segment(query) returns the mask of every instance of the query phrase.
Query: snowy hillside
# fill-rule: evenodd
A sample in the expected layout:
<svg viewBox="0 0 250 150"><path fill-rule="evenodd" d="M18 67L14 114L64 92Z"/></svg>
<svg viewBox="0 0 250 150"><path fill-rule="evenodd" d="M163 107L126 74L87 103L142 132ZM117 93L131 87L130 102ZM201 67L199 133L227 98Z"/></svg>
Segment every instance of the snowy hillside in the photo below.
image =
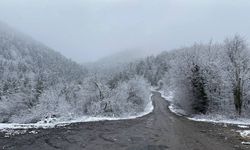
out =
<svg viewBox="0 0 250 150"><path fill-rule="evenodd" d="M92 72L88 72L84 67L66 58L59 53L54 51L40 43L18 32L3 24L0 24L0 123L27 123L48 122L59 120L63 122L77 118L86 116L104 118L110 117L123 118L140 115L146 108L150 102L149 98L150 92L148 83L141 77L134 76L126 80L120 80L116 84L116 88L111 88L108 83L112 79L105 76L100 72L96 75Z"/></svg>
<svg viewBox="0 0 250 150"><path fill-rule="evenodd" d="M8 122L10 117L14 114L18 113L19 110L26 110L31 108L38 103L39 98L43 92L56 85L60 82L61 83L65 83L73 81L81 80L84 76L86 74L82 67L79 65L66 58L59 53L54 51L42 44L34 40L27 36L12 29L6 25L0 22L0 117L0 122Z"/></svg>

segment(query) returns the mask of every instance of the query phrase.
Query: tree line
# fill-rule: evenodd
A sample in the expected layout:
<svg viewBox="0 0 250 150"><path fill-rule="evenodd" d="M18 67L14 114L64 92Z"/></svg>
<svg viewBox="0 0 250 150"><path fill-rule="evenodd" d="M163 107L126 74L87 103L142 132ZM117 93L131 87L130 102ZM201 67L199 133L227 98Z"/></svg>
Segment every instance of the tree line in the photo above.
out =
<svg viewBox="0 0 250 150"><path fill-rule="evenodd" d="M68 120L83 116L116 117L124 117L138 114L144 111L146 106L150 101L150 86L157 86L161 85L162 90L174 92L174 103L190 114L217 114L235 117L235 116L248 117L250 113L250 79L249 48L245 39L237 35L231 38L227 38L223 43L213 43L212 41L206 44L195 44L192 46L164 52L156 56L151 56L122 64L111 66L94 65L88 66L84 65L80 65L68 59L44 45L16 32L9 28L0 26L0 122L5 123L9 122L22 123L27 123L45 121L49 118Z"/></svg>

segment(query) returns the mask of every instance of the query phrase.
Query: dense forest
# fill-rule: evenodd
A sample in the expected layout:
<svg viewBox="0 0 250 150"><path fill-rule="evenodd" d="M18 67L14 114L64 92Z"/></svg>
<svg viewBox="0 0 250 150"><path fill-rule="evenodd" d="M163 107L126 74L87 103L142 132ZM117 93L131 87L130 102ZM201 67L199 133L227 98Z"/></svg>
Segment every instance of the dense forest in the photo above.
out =
<svg viewBox="0 0 250 150"><path fill-rule="evenodd" d="M0 123L35 123L41 121L45 121L49 118L58 118L64 120L68 120L83 116L114 117L121 117L135 115L144 111L145 107L150 101L150 88L151 86L160 88L165 91L174 93L174 103L181 108L190 114L217 114L224 115L228 117L249 117L250 113L250 64L249 60L250 56L248 45L245 39L237 35L231 38L226 39L223 43L213 43L212 41L207 44L195 44L192 46L164 52L156 56L152 56L141 59L133 60L112 66L95 64L91 65L80 65L66 58L59 53L28 37L0 23Z"/></svg>

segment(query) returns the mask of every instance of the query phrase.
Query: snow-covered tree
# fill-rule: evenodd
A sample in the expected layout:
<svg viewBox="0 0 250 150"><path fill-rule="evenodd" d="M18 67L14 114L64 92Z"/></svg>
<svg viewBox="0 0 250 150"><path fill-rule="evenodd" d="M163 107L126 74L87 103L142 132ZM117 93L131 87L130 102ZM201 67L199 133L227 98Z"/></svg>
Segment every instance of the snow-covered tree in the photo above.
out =
<svg viewBox="0 0 250 150"><path fill-rule="evenodd" d="M242 106L246 98L247 94L245 91L246 85L249 81L250 75L250 66L249 49L248 49L246 41L241 37L237 35L233 37L233 38L225 40L225 47L227 55L229 58L230 65L229 68L230 74L232 87L234 96L234 100L235 108L238 114L241 115L242 111Z"/></svg>

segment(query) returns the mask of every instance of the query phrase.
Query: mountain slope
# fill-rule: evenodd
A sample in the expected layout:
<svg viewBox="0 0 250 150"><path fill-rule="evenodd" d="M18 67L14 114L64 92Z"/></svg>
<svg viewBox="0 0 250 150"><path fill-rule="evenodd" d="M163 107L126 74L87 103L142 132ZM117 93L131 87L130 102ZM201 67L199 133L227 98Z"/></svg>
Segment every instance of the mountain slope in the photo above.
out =
<svg viewBox="0 0 250 150"><path fill-rule="evenodd" d="M17 67L18 70L12 70L17 73L20 71L26 73L36 74L40 73L53 75L57 78L63 78L66 80L71 80L78 77L82 72L82 67L75 63L67 59L59 53L54 51L42 44L10 28L5 25L0 23L0 58L1 64L7 63L4 68L8 68L7 66Z"/></svg>
<svg viewBox="0 0 250 150"><path fill-rule="evenodd" d="M4 24L0 22L0 105L0 122L8 122L9 117L17 111L30 109L31 107L35 106L41 94L46 90L52 87L57 85L58 83L62 84L72 82L76 82L81 81L85 74L85 72L81 66L70 60L61 55L60 53L56 52L42 44L25 35L16 31Z"/></svg>
<svg viewBox="0 0 250 150"><path fill-rule="evenodd" d="M0 123L47 123L65 121L70 121L78 118L91 117L97 117L104 118L108 117L125 118L132 116L137 116L144 113L146 106L151 105L149 98L150 94L148 83L141 77L135 77L120 81L113 89L107 83L110 79L105 77L104 72L91 72L87 73L83 67L67 59L60 54L22 34L17 32L5 25L1 24L0 27Z"/></svg>

